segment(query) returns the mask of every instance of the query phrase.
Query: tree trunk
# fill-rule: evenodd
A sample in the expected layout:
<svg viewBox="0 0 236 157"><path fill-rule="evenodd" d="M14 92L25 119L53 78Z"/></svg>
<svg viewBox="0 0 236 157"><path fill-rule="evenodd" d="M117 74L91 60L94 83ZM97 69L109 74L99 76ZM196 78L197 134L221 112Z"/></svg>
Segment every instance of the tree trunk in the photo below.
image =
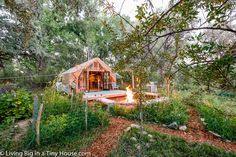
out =
<svg viewBox="0 0 236 157"><path fill-rule="evenodd" d="M166 88L166 93L169 98L170 94L170 77L168 75L166 78L165 76Z"/></svg>

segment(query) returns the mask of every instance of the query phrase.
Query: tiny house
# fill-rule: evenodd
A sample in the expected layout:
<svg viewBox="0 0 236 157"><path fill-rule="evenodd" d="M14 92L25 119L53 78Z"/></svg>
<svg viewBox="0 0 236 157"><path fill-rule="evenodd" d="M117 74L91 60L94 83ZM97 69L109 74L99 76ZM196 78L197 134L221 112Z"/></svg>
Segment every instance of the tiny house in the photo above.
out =
<svg viewBox="0 0 236 157"><path fill-rule="evenodd" d="M109 90L114 89L116 85L116 74L112 72L112 69L99 58L94 58L86 62L71 68L61 74L62 78L62 83L65 85L70 85L70 87L75 86L75 89L76 93L81 92L79 91L86 92L92 91Z"/></svg>

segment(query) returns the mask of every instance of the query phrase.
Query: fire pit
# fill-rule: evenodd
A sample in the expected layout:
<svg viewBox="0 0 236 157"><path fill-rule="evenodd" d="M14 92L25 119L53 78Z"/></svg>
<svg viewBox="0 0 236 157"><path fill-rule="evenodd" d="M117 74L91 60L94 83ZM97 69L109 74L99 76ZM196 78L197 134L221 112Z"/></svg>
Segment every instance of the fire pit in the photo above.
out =
<svg viewBox="0 0 236 157"><path fill-rule="evenodd" d="M126 87L126 99L124 100L119 102L119 104L124 105L132 105L136 104L136 102L133 97L134 97L134 95L131 89L130 90L130 86Z"/></svg>
<svg viewBox="0 0 236 157"><path fill-rule="evenodd" d="M85 93L84 99L89 101L89 104L93 105L94 103L99 102L108 106L118 105L130 108L136 107L138 103L137 96L136 98L136 93L132 91L130 87L128 86L126 89L126 91L122 90L118 90L106 91L95 92ZM143 103L145 104L149 104L157 102L159 102L165 100L156 93L151 93L145 92L144 94L144 98Z"/></svg>
<svg viewBox="0 0 236 157"><path fill-rule="evenodd" d="M130 87L129 85L127 88L126 86L126 96L118 97L109 98L109 99L114 101L115 103L115 104L127 106L133 105L133 106L137 104L137 99L135 99L135 92L134 94ZM143 101L153 100L157 98L158 97L160 97L156 94L152 93L146 93L145 96L145 100Z"/></svg>

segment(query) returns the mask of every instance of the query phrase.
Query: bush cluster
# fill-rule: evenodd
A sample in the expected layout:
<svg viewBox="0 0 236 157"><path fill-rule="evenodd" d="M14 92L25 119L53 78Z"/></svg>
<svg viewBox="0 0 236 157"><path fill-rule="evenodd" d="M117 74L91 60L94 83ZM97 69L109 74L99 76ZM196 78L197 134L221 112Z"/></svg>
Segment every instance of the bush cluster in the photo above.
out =
<svg viewBox="0 0 236 157"><path fill-rule="evenodd" d="M0 95L0 122L12 121L9 119L14 119L18 120L28 118L32 115L32 104L33 102L31 93L30 93L25 90L21 89L14 92L10 92Z"/></svg>
<svg viewBox="0 0 236 157"><path fill-rule="evenodd" d="M188 119L187 107L183 104L181 100L175 99L171 99L171 100L164 102L153 104L146 106L144 112L145 120L151 122L160 123L169 124L173 122L177 122L178 125L186 124Z"/></svg>
<svg viewBox="0 0 236 157"><path fill-rule="evenodd" d="M74 98L51 91L46 89L44 96L44 101L45 105L44 110L42 114L42 119L40 125L40 143L45 146L46 145L65 142L68 138L76 137L80 135L85 132L86 128L85 123L85 104L81 100L81 96L75 96ZM97 106L88 106L88 114L87 129L88 131L94 128L107 126L109 124L109 120L108 113L102 110L102 108ZM28 146L33 147L36 145L35 138L35 132L31 129L29 129L29 133L25 140L25 144L30 145Z"/></svg>
<svg viewBox="0 0 236 157"><path fill-rule="evenodd" d="M81 107L82 108L74 112L65 113L57 115L52 115L47 118L47 120L43 121L42 122L40 130L41 134L41 139L40 139L42 144L50 144L55 143L66 140L66 138L70 136L70 137L81 134L82 133L86 130L85 123L85 113L83 108ZM88 124L87 129L90 130L93 128L95 128L100 126L104 126L108 125L109 121L108 116L105 112L98 108L94 109L90 108L88 110Z"/></svg>

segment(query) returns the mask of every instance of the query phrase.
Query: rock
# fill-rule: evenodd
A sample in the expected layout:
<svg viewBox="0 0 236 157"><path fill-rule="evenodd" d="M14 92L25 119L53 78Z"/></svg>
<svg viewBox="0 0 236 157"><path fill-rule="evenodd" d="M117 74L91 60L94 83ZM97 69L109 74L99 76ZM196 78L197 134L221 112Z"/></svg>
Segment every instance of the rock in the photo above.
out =
<svg viewBox="0 0 236 157"><path fill-rule="evenodd" d="M181 125L180 127L179 125L179 130L184 131L188 130L187 129L187 126L185 125Z"/></svg>
<svg viewBox="0 0 236 157"><path fill-rule="evenodd" d="M132 137L129 139L135 142L138 140L134 137Z"/></svg>
<svg viewBox="0 0 236 157"><path fill-rule="evenodd" d="M131 127L127 127L124 131L127 132L131 130Z"/></svg>
<svg viewBox="0 0 236 157"><path fill-rule="evenodd" d="M145 135L149 134L145 131L142 131L141 134Z"/></svg>
<svg viewBox="0 0 236 157"><path fill-rule="evenodd" d="M177 122L174 122L172 123L167 126L168 128L177 130L178 129L178 125Z"/></svg>
<svg viewBox="0 0 236 157"><path fill-rule="evenodd" d="M227 139L225 139L225 142L230 143L231 141Z"/></svg>
<svg viewBox="0 0 236 157"><path fill-rule="evenodd" d="M139 125L135 124L131 124L130 127L133 128L137 128L137 129L141 128Z"/></svg>
<svg viewBox="0 0 236 157"><path fill-rule="evenodd" d="M16 132L15 128L11 127L9 131L9 132L14 134Z"/></svg>
<svg viewBox="0 0 236 157"><path fill-rule="evenodd" d="M148 149L151 145L150 143L146 143L145 145Z"/></svg>
<svg viewBox="0 0 236 157"><path fill-rule="evenodd" d="M215 136L220 137L220 138L222 137L218 134L212 131L208 131Z"/></svg>
<svg viewBox="0 0 236 157"><path fill-rule="evenodd" d="M167 127L167 125L166 124L162 124L163 127Z"/></svg>
<svg viewBox="0 0 236 157"><path fill-rule="evenodd" d="M136 149L140 150L141 149L141 145L139 144L135 144Z"/></svg>
<svg viewBox="0 0 236 157"><path fill-rule="evenodd" d="M151 134L148 134L149 139L150 138L154 138L153 137Z"/></svg>

